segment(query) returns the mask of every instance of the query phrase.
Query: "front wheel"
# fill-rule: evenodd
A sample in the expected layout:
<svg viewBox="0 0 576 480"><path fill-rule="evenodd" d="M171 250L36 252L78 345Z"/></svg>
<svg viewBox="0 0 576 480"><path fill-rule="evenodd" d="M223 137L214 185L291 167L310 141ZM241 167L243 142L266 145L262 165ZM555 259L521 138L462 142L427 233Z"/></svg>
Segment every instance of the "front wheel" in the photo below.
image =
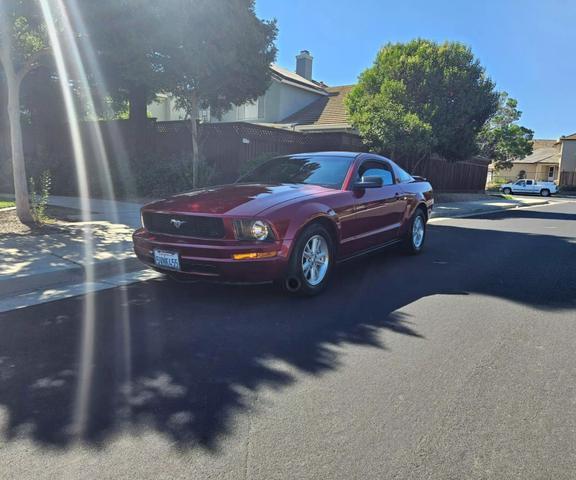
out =
<svg viewBox="0 0 576 480"><path fill-rule="evenodd" d="M512 190L509 188L505 188L504 187L503 192L506 195L510 195L512 194Z"/></svg>
<svg viewBox="0 0 576 480"><path fill-rule="evenodd" d="M318 294L325 289L330 278L334 262L334 250L333 239L326 229L321 224L312 224L304 229L296 241L290 261L288 274L284 280L283 285L284 289L292 294L310 296Z"/></svg>
<svg viewBox="0 0 576 480"><path fill-rule="evenodd" d="M424 213L421 209L417 209L412 218L407 232L403 242L405 251L411 254L419 254L423 249L426 236L426 218Z"/></svg>

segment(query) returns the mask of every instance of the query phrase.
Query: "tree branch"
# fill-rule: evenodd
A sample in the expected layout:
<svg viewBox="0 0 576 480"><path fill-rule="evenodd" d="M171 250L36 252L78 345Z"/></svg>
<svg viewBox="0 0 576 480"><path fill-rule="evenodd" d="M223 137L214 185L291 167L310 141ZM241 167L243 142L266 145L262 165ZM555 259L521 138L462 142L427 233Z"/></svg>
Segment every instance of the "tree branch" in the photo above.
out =
<svg viewBox="0 0 576 480"><path fill-rule="evenodd" d="M48 48L44 48L39 50L30 56L29 58L19 70L18 69L17 76L18 80L21 81L25 78L28 73L37 67L37 64L43 55L47 54L49 50Z"/></svg>

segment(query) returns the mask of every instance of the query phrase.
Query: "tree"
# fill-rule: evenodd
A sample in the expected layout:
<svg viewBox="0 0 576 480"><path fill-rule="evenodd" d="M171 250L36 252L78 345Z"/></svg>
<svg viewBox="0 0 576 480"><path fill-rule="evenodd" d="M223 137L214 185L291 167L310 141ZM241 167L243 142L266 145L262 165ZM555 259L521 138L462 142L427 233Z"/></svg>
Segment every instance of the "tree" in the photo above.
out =
<svg viewBox="0 0 576 480"><path fill-rule="evenodd" d="M418 162L434 152L452 161L465 159L477 152L476 137L486 122L496 111L498 104L498 95L494 90L494 83L487 77L484 69L468 47L456 42L436 43L422 38L405 43L387 44L379 52L373 66L362 73L358 83L347 96L346 103L353 124L372 148L401 161L412 163Z"/></svg>
<svg viewBox="0 0 576 480"><path fill-rule="evenodd" d="M7 92L7 106L10 135L16 205L18 218L24 223L33 223L28 192L21 124L21 90L22 82L31 71L38 67L41 58L48 50L48 44L46 39L45 26L35 3L25 0L2 0L0 7L0 63L4 76L5 87Z"/></svg>
<svg viewBox="0 0 576 480"><path fill-rule="evenodd" d="M192 171L194 186L198 186L200 158L198 148L198 134L197 121L200 109L210 107L212 115L219 116L233 105L239 105L257 98L265 92L269 85L271 73L269 68L276 55L275 40L277 33L275 21L261 21L255 14L254 0L171 0L164 3L166 22L170 21L170 42L164 42L165 50L160 50L161 63L168 80L167 89L175 95L178 105L185 110L191 120L192 152Z"/></svg>
<svg viewBox="0 0 576 480"><path fill-rule="evenodd" d="M164 43L170 39L171 20L165 16L165 10L169 10L170 0L163 2L156 2L137 0L76 0L84 26L76 25L76 29L86 29L85 41L81 42L86 60L93 54L95 62L85 61L86 64L100 69L99 75L94 75L92 79L100 92L113 98L115 104L128 103L129 119L138 133L144 133L147 121L147 105L156 93L164 89L166 78L161 63L160 53L166 49ZM106 88L98 82L106 82Z"/></svg>
<svg viewBox="0 0 576 480"><path fill-rule="evenodd" d="M500 92L499 107L497 111L485 125L478 135L478 143L481 154L486 157L492 159L495 170L510 169L515 161L524 158L533 152L533 131L517 124L523 113L517 109L518 104L517 100L510 98L506 92Z"/></svg>

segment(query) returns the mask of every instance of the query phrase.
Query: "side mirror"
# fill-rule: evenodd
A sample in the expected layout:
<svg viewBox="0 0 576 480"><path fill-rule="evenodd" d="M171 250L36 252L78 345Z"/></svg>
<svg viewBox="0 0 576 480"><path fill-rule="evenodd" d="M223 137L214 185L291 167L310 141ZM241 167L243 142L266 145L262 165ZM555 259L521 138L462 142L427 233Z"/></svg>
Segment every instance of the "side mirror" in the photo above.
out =
<svg viewBox="0 0 576 480"><path fill-rule="evenodd" d="M383 186L383 178L376 176L364 176L361 180L354 183L352 187L356 190L358 189L375 188L379 188Z"/></svg>

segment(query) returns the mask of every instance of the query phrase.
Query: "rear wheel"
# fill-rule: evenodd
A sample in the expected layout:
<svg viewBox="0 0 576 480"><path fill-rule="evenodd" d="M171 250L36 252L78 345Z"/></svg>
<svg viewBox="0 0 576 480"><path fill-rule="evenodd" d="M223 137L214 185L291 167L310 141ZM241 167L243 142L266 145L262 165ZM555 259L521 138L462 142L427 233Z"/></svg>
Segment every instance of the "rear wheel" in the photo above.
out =
<svg viewBox="0 0 576 480"><path fill-rule="evenodd" d="M541 196L545 197L549 197L550 195L550 190L548 189L542 189L540 192Z"/></svg>
<svg viewBox="0 0 576 480"><path fill-rule="evenodd" d="M423 249L426 236L426 216L422 209L417 209L412 218L404 239L404 249L411 254L419 254Z"/></svg>
<svg viewBox="0 0 576 480"><path fill-rule="evenodd" d="M283 283L284 289L292 294L310 296L318 294L326 288L331 275L334 262L334 246L332 237L321 224L312 224L304 229L296 241L290 261L289 271Z"/></svg>
<svg viewBox="0 0 576 480"><path fill-rule="evenodd" d="M511 195L512 191L510 188L504 188L503 191L503 193L507 195Z"/></svg>

